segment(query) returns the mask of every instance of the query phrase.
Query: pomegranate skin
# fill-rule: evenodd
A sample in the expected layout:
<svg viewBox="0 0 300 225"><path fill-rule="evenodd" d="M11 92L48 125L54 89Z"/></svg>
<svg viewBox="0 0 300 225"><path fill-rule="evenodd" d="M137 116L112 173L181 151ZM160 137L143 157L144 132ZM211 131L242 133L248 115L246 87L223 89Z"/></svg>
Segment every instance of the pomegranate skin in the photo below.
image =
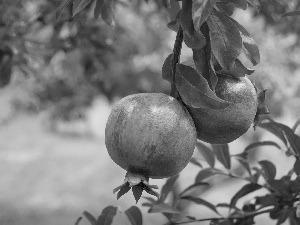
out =
<svg viewBox="0 0 300 225"><path fill-rule="evenodd" d="M143 93L128 96L122 99L114 106L108 119L105 131L105 143L109 154L113 161L125 170L135 173L143 174L144 176L157 179L169 177L177 174L183 170L192 156L195 147L196 139L196 129L193 121L187 110L179 101L172 97L162 93Z"/></svg>

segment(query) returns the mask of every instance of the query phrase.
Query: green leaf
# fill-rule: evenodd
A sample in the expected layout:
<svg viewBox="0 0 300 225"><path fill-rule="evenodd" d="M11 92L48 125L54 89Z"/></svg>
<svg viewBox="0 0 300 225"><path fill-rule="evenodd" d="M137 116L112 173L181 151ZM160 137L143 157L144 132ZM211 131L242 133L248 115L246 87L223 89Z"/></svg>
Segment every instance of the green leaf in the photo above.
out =
<svg viewBox="0 0 300 225"><path fill-rule="evenodd" d="M283 124L274 122L268 122L264 123L260 123L258 126L262 128L267 130L275 135L283 141L287 147L289 147L288 144L290 144L290 146L296 154L299 154L300 152L300 137L295 134L292 129Z"/></svg>
<svg viewBox="0 0 300 225"><path fill-rule="evenodd" d="M259 49L256 43L249 33L248 32L243 26L233 19L231 18L229 18L235 25L239 31L241 36L243 45L243 49L242 49L245 54L245 55L251 62L254 66L260 63L260 56Z"/></svg>
<svg viewBox="0 0 300 225"><path fill-rule="evenodd" d="M290 189L290 180L284 177L283 177L279 180L269 180L268 183L270 185L271 189L277 192L278 194L283 195L289 195Z"/></svg>
<svg viewBox="0 0 300 225"><path fill-rule="evenodd" d="M231 207L234 207L239 199L242 197L259 189L263 187L262 186L254 183L250 183L248 184L247 184L240 189L232 198L230 204Z"/></svg>
<svg viewBox="0 0 300 225"><path fill-rule="evenodd" d="M190 196L184 196L179 199L181 199L191 201L199 205L203 205L210 209L216 213L219 214L219 213L214 205L210 203L203 199Z"/></svg>
<svg viewBox="0 0 300 225"><path fill-rule="evenodd" d="M247 0L226 0L226 1L231 3L233 4L238 8L243 9L241 10L246 10L248 6Z"/></svg>
<svg viewBox="0 0 300 225"><path fill-rule="evenodd" d="M72 11L72 15L74 16L81 11L91 3L91 0L74 0L73 5Z"/></svg>
<svg viewBox="0 0 300 225"><path fill-rule="evenodd" d="M194 32L190 37L185 31L183 34L183 39L185 43L187 46L188 47L192 49L200 49L204 47L206 43L206 41L202 33L196 34L196 32Z"/></svg>
<svg viewBox="0 0 300 225"><path fill-rule="evenodd" d="M234 10L235 9L233 4L232 3L224 2L218 2L217 1L216 6L220 12L228 16L231 16L233 14Z"/></svg>
<svg viewBox="0 0 300 225"><path fill-rule="evenodd" d="M94 12L94 16L97 20L101 14L101 18L109 25L113 27L115 26L114 11L114 0L97 0Z"/></svg>
<svg viewBox="0 0 300 225"><path fill-rule="evenodd" d="M207 22L209 29L212 51L214 55L222 67L223 69L230 70L235 67L235 59L240 55L243 46L241 34L231 19L225 15L215 10L213 10L209 18L208 16Z"/></svg>
<svg viewBox="0 0 300 225"><path fill-rule="evenodd" d="M168 195L172 189L174 185L174 184L179 176L180 175L177 175L170 177L163 186L161 190L160 198L159 198L158 202L164 202Z"/></svg>
<svg viewBox="0 0 300 225"><path fill-rule="evenodd" d="M296 160L293 167L294 170L297 175L300 176L300 160Z"/></svg>
<svg viewBox="0 0 300 225"><path fill-rule="evenodd" d="M184 189L179 195L182 196L187 193L201 186L205 186L203 185L208 186L209 184L210 183L202 182L197 182L193 184Z"/></svg>
<svg viewBox="0 0 300 225"><path fill-rule="evenodd" d="M97 220L93 215L86 211L84 211L83 214L88 221L89 221L91 225L96 225L97 224Z"/></svg>
<svg viewBox="0 0 300 225"><path fill-rule="evenodd" d="M165 213L178 214L182 214L182 212L171 206L167 204L163 203L160 203L155 205L151 208L150 208L148 212L151 213Z"/></svg>
<svg viewBox="0 0 300 225"><path fill-rule="evenodd" d="M218 109L222 109L228 107L230 103L219 98L215 94L209 87L207 82L194 68L181 64L177 64L176 77L176 86L181 96L184 103L194 108L203 108Z"/></svg>
<svg viewBox="0 0 300 225"><path fill-rule="evenodd" d="M200 29L202 25L207 19L211 13L215 4L218 1L216 0L193 0L192 7L192 16L194 27L197 33L201 33Z"/></svg>
<svg viewBox="0 0 300 225"><path fill-rule="evenodd" d="M273 180L275 178L276 174L276 169L275 165L271 162L266 160L261 160L263 161L259 161L260 166L261 164L262 170L262 174L266 181Z"/></svg>
<svg viewBox="0 0 300 225"><path fill-rule="evenodd" d="M104 208L101 214L98 218L97 223L96 225L111 225L113 221L113 219L117 212L117 207L111 206L106 206L108 207Z"/></svg>
<svg viewBox="0 0 300 225"><path fill-rule="evenodd" d="M231 158L230 156L228 144L213 144L212 147L215 154L217 158L224 166L226 168L229 170L231 167Z"/></svg>
<svg viewBox="0 0 300 225"><path fill-rule="evenodd" d="M70 4L72 4L74 0L66 0L62 2L58 8L57 12L56 13L56 19L59 20L63 11L66 7L67 6Z"/></svg>
<svg viewBox="0 0 300 225"><path fill-rule="evenodd" d="M219 174L220 175L224 175L224 172L220 170L213 168L207 168L202 170L197 174L197 175L195 179L195 183L199 183L202 182L207 179L211 177Z"/></svg>
<svg viewBox="0 0 300 225"><path fill-rule="evenodd" d="M250 176L251 178L252 176L251 169L249 164L245 159L237 157L238 158L236 158L239 162L246 170Z"/></svg>
<svg viewBox="0 0 300 225"><path fill-rule="evenodd" d="M127 217L132 225L142 225L143 223L142 213L141 212L139 208L135 206L133 206L131 207L124 212Z"/></svg>
<svg viewBox="0 0 300 225"><path fill-rule="evenodd" d="M82 217L79 217L76 221L74 225L79 225L79 224L82 219Z"/></svg>
<svg viewBox="0 0 300 225"><path fill-rule="evenodd" d="M245 77L245 75L250 75L255 72L255 70L245 67L239 59L235 59L235 67L230 70L220 69L222 70L217 71L217 73L230 76L239 78L240 77Z"/></svg>
<svg viewBox="0 0 300 225"><path fill-rule="evenodd" d="M215 154L214 156L213 150L208 147L200 142L197 142L196 145L197 148L200 153L203 157L206 162L213 168L215 164Z"/></svg>
<svg viewBox="0 0 300 225"><path fill-rule="evenodd" d="M282 17L293 16L299 16L300 14L300 10L295 10L297 11L293 11L283 14Z"/></svg>
<svg viewBox="0 0 300 225"><path fill-rule="evenodd" d="M173 57L173 53L169 55L165 60L163 64L162 71L162 77L163 79L168 81L168 82L172 83L172 65Z"/></svg>
<svg viewBox="0 0 300 225"><path fill-rule="evenodd" d="M276 143L272 141L265 141L261 142L255 142L248 145L242 153L235 155L237 157L244 158L242 159L247 159L249 151L255 148L262 146L273 146L280 150L281 150L281 147Z"/></svg>
<svg viewBox="0 0 300 225"><path fill-rule="evenodd" d="M200 164L202 163L199 163L197 159L193 157L190 159L190 163L194 164L195 165L200 167L200 168L204 167Z"/></svg>
<svg viewBox="0 0 300 225"><path fill-rule="evenodd" d="M192 1L190 0L186 1L183 1L182 3L182 7L180 15L180 19L179 20L184 32L185 32L190 36L192 36L194 33L194 27L192 19Z"/></svg>

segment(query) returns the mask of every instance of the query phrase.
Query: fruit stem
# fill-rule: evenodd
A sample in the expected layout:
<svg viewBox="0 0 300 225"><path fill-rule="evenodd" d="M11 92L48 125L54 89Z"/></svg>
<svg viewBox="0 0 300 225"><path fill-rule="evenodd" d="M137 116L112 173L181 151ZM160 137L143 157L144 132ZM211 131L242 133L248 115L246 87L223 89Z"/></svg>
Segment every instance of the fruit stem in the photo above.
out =
<svg viewBox="0 0 300 225"><path fill-rule="evenodd" d="M174 45L173 51L172 68L171 73L172 71L172 76L171 91L170 95L175 98L178 99L179 97L179 93L176 87L175 81L176 67L177 63L179 63L183 39L183 31L181 26L180 25L177 33L176 38Z"/></svg>

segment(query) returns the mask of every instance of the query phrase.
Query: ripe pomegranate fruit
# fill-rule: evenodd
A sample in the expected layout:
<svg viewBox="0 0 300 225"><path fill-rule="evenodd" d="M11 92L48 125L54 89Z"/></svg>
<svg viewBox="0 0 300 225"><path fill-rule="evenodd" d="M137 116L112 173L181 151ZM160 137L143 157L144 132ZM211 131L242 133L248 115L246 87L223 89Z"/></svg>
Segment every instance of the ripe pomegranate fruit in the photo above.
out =
<svg viewBox="0 0 300 225"><path fill-rule="evenodd" d="M194 108L187 106L187 108L194 121L197 131L197 138L205 142L213 144L222 144L232 142L246 132L252 124L257 113L257 109L259 105L258 100L258 96L255 85L246 77L236 78L229 76L218 74L218 81L215 90L216 95L221 99L232 102L230 106L224 109L212 109Z"/></svg>
<svg viewBox="0 0 300 225"><path fill-rule="evenodd" d="M193 153L196 141L196 129L193 121L187 110L179 101L172 97L162 93L133 94L122 99L114 106L108 119L105 131L105 143L109 154L114 162L127 171L124 182L121 186L117 187L114 192L119 191L117 198L129 191L131 187L135 198L138 202L143 190L153 195L159 196L153 189L158 187L149 185L149 178L166 178L178 174L188 163Z"/></svg>

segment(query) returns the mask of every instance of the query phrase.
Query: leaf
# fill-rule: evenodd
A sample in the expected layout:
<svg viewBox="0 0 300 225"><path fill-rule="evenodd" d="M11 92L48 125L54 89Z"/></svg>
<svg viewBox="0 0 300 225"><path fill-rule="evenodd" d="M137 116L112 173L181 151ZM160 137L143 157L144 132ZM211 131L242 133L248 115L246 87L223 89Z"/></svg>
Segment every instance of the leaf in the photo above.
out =
<svg viewBox="0 0 300 225"><path fill-rule="evenodd" d="M267 90L268 89L266 89L262 90L262 91L258 93L257 99L258 101L258 105L260 105L264 103L265 102L265 98Z"/></svg>
<svg viewBox="0 0 300 225"><path fill-rule="evenodd" d="M243 45L243 49L242 49L245 54L245 55L251 62L254 66L260 63L260 56L259 49L256 43L249 33L248 32L243 26L233 19L231 18L229 18L235 25L239 31L241 36Z"/></svg>
<svg viewBox="0 0 300 225"><path fill-rule="evenodd" d="M231 70L235 64L235 59L240 55L243 46L241 34L231 19L225 15L215 10L213 10L209 18L208 16L207 22L209 29L212 51L215 56L222 67L227 70Z"/></svg>
<svg viewBox="0 0 300 225"><path fill-rule="evenodd" d="M294 152L298 154L300 153L300 137L295 134L292 129L283 124L274 122L269 122L265 123L260 123L258 126L262 128L267 130L275 135L283 141L288 148L288 143L289 143ZM284 134L285 132L285 136Z"/></svg>
<svg viewBox="0 0 300 225"><path fill-rule="evenodd" d="M172 0L162 0L162 5L166 8L171 8L171 2L170 1Z"/></svg>
<svg viewBox="0 0 300 225"><path fill-rule="evenodd" d="M97 220L93 215L86 211L84 211L83 214L88 221L89 221L91 225L96 225L97 224Z"/></svg>
<svg viewBox="0 0 300 225"><path fill-rule="evenodd" d="M211 149L205 145L200 142L198 142L197 141L196 146L198 150L205 160L210 166L211 167L213 168L215 164L215 156L212 150L213 149Z"/></svg>
<svg viewBox="0 0 300 225"><path fill-rule="evenodd" d="M260 4L259 0L248 0L249 5L250 3L258 12L260 9Z"/></svg>
<svg viewBox="0 0 300 225"><path fill-rule="evenodd" d="M213 144L212 147L215 154L217 158L224 166L226 168L229 170L231 167L231 160L229 150L228 144Z"/></svg>
<svg viewBox="0 0 300 225"><path fill-rule="evenodd" d="M13 52L10 47L6 46L1 46L0 49L0 88L2 88L9 84L9 83L11 79L13 63Z"/></svg>
<svg viewBox="0 0 300 225"><path fill-rule="evenodd" d="M101 18L109 25L113 27L115 26L114 11L113 6L114 8L114 0L97 0L94 12L94 16L97 20L101 14Z"/></svg>
<svg viewBox="0 0 300 225"><path fill-rule="evenodd" d="M204 47L206 43L206 41L202 33L201 33L197 35L196 32L192 33L192 34L190 37L185 31L183 34L183 39L185 43L187 46L188 47L192 49L200 49Z"/></svg>
<svg viewBox="0 0 300 225"><path fill-rule="evenodd" d="M282 17L293 16L299 16L300 14L300 10L295 10L297 11L293 11L283 14Z"/></svg>
<svg viewBox="0 0 300 225"><path fill-rule="evenodd" d="M216 5L220 12L228 16L231 16L233 14L234 10L235 9L233 4L232 3L222 2L217 2Z"/></svg>
<svg viewBox="0 0 300 225"><path fill-rule="evenodd" d="M244 159L242 158L236 158L239 162L246 170L250 176L251 178L252 176L251 169L248 162Z"/></svg>
<svg viewBox="0 0 300 225"><path fill-rule="evenodd" d="M161 190L160 198L159 198L158 202L164 202L168 195L172 189L174 185L174 184L179 176L180 175L177 175L170 177L163 186Z"/></svg>
<svg viewBox="0 0 300 225"><path fill-rule="evenodd" d="M182 199L194 202L195 203L201 205L203 205L210 209L216 213L219 214L219 213L214 205L208 202L203 199L190 196L184 196L179 199Z"/></svg>
<svg viewBox="0 0 300 225"><path fill-rule="evenodd" d="M167 213L178 214L182 214L182 212L171 206L167 204L163 203L160 203L155 205L151 208L150 208L148 212L151 213Z"/></svg>
<svg viewBox="0 0 300 225"><path fill-rule="evenodd" d="M76 221L74 225L79 225L79 224L82 219L82 217L79 217Z"/></svg>
<svg viewBox="0 0 300 225"><path fill-rule="evenodd" d="M133 206L131 207L124 212L127 217L132 225L142 225L143 223L142 213L141 212L139 208L135 206Z"/></svg>
<svg viewBox="0 0 300 225"><path fill-rule="evenodd" d="M218 109L222 109L228 107L231 103L218 98L215 94L209 87L207 82L196 70L191 67L181 64L177 64L176 77L175 82L176 80L176 86L185 104L195 108L203 108Z"/></svg>
<svg viewBox="0 0 300 225"><path fill-rule="evenodd" d="M183 1L182 3L182 7L180 15L180 19L179 20L184 32L185 32L190 36L192 36L194 32L194 27L192 19L192 1L190 0L186 1Z"/></svg>
<svg viewBox="0 0 300 225"><path fill-rule="evenodd" d="M136 204L138 202L142 194L143 190L142 188L136 185L132 187L132 190L134 197L136 201Z"/></svg>
<svg viewBox="0 0 300 225"><path fill-rule="evenodd" d="M239 59L235 59L235 67L230 70L221 69L221 70L217 72L217 73L230 76L239 78L240 77L245 77L245 75L250 75L255 72L255 70L245 67Z"/></svg>
<svg viewBox="0 0 300 225"><path fill-rule="evenodd" d="M295 132L300 124L300 119L297 119L297 120L292 129L294 132Z"/></svg>
<svg viewBox="0 0 300 225"><path fill-rule="evenodd" d="M263 160L258 163L261 165L261 166L263 170L262 169L263 173L262 174L266 181L273 180L275 178L276 174L276 169L275 165L271 162L266 160Z"/></svg>
<svg viewBox="0 0 300 225"><path fill-rule="evenodd" d="M162 71L162 77L163 79L168 81L168 82L172 83L172 67L173 53L169 55L165 60L163 64Z"/></svg>
<svg viewBox="0 0 300 225"><path fill-rule="evenodd" d="M192 16L194 27L197 33L201 33L200 29L202 25L207 19L211 13L215 4L218 1L216 0L193 0L192 7Z"/></svg>
<svg viewBox="0 0 300 225"><path fill-rule="evenodd" d="M242 197L259 189L263 187L262 186L254 183L250 183L248 184L247 184L240 189L232 198L230 204L231 207L234 207L239 199Z"/></svg>
<svg viewBox="0 0 300 225"><path fill-rule="evenodd" d="M202 168L203 167L198 161L196 158L192 157L190 160L190 164L191 163Z"/></svg>
<svg viewBox="0 0 300 225"><path fill-rule="evenodd" d="M73 5L72 11L72 15L74 16L81 11L90 4L91 0L74 0Z"/></svg>
<svg viewBox="0 0 300 225"><path fill-rule="evenodd" d="M195 183L199 183L215 175L221 174L219 175L225 175L223 174L225 173L220 170L212 168L207 168L202 170L197 174L197 175L195 179Z"/></svg>
<svg viewBox="0 0 300 225"><path fill-rule="evenodd" d="M276 196L268 194L269 195L261 196L256 197L256 203L257 205L261 205L263 207L261 208L272 206L277 206L278 204L278 200Z"/></svg>
<svg viewBox="0 0 300 225"><path fill-rule="evenodd" d="M294 170L297 175L300 176L300 160L296 160L293 167Z"/></svg>
<svg viewBox="0 0 300 225"><path fill-rule="evenodd" d="M247 158L248 154L249 151L255 148L262 146L273 146L279 149L279 150L281 149L279 145L276 143L272 141L264 141L262 142L255 142L248 145L245 149L243 153L237 155L235 156L241 157L245 159Z"/></svg>
<svg viewBox="0 0 300 225"><path fill-rule="evenodd" d="M238 8L243 9L241 10L246 10L248 6L247 0L227 0L227 1L232 3L233 4Z"/></svg>
<svg viewBox="0 0 300 225"><path fill-rule="evenodd" d="M104 208L101 214L98 218L97 223L97 225L111 225L113 221L114 216L115 216L117 211L117 207L111 206L106 206L108 207Z"/></svg>
<svg viewBox="0 0 300 225"><path fill-rule="evenodd" d="M279 180L269 180L268 183L270 185L271 189L277 192L278 194L283 195L289 195L290 187L290 180L288 180L283 177Z"/></svg>
<svg viewBox="0 0 300 225"><path fill-rule="evenodd" d="M67 5L72 3L74 0L66 0L62 2L60 6L59 6L57 11L56 14L56 18L58 21L63 11Z"/></svg>
<svg viewBox="0 0 300 225"><path fill-rule="evenodd" d="M197 182L193 184L184 189L179 195L182 196L187 193L196 188L200 186L209 185L209 183L203 182Z"/></svg>

